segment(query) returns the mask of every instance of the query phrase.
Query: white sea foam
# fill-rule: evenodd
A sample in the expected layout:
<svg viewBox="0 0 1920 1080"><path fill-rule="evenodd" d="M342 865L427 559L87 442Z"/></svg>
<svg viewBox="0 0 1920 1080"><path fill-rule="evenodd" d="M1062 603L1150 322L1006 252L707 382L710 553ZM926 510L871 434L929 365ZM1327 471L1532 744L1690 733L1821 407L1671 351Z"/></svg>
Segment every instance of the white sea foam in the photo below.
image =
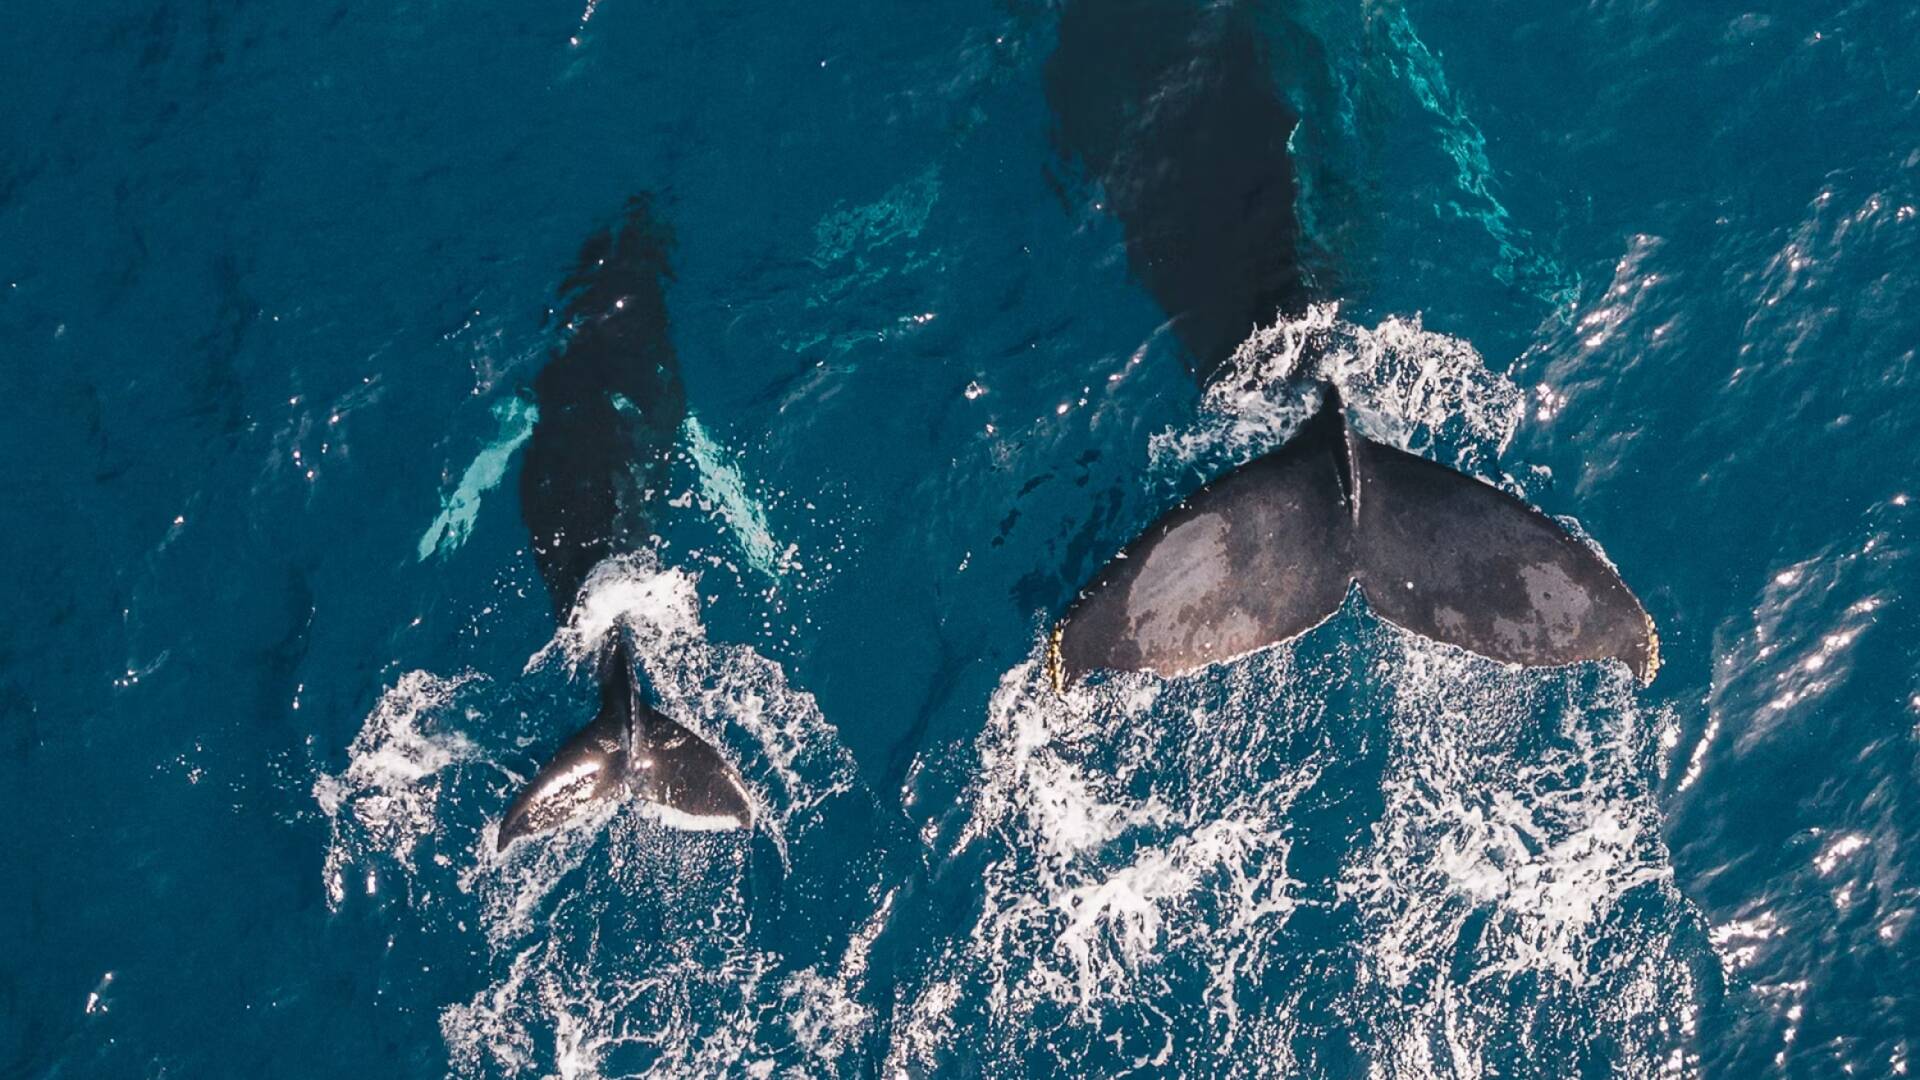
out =
<svg viewBox="0 0 1920 1080"><path fill-rule="evenodd" d="M1655 715L1635 704L1633 676L1615 665L1543 674L1508 668L1399 632L1386 629L1393 721L1382 789L1385 805L1370 842L1346 868L1339 888L1360 910L1366 953L1361 985L1383 1000L1429 999L1428 1007L1385 1012L1375 1030L1388 1054L1386 1075L1421 1075L1439 1046L1451 1047L1443 1064L1455 1070L1514 1042L1559 1042L1578 1054L1608 1055L1611 1067L1628 1075L1656 1075L1682 1069L1696 987L1685 942L1698 916L1675 888L1654 798Z"/></svg>
<svg viewBox="0 0 1920 1080"><path fill-rule="evenodd" d="M1601 666L1545 673L1512 669L1367 621L1355 645L1318 632L1305 642L1169 683L1133 675L1056 696L1030 660L1003 679L977 747L979 779L967 796L967 821L934 856L985 884L978 920L895 1011L890 1067L939 1070L955 1040L986 1056L1056 1055L1066 1070L1242 1075L1338 1070L1357 1046L1365 1074L1384 1078L1487 1075L1518 1044L1603 1056L1622 1075L1685 1075L1695 985L1685 942L1696 915L1674 887L1649 780L1654 776L1652 719L1634 703L1631 673Z"/></svg>
<svg viewBox="0 0 1920 1080"><path fill-rule="evenodd" d="M873 1009L862 1001L873 943L890 922L898 887L887 892L864 924L851 937L836 966L824 964L799 972L784 981L780 990L788 1028L809 1059L834 1071L842 1065L858 1067L860 1040L872 1030Z"/></svg>
<svg viewBox="0 0 1920 1080"><path fill-rule="evenodd" d="M954 1037L955 1002L986 1011L986 1026L957 1037L991 1055L1026 1054L1065 1027L1106 1033L1121 1057L1149 1066L1167 1064L1174 1035L1169 1011L1185 1000L1200 1005L1210 1041L1229 1047L1243 1034L1239 964L1268 951L1298 904L1289 867L1288 811L1315 768L1270 776L1246 769L1236 750L1255 711L1168 705L1151 686L1133 681L1059 699L1044 676L1037 655L1002 678L979 744L967 820L945 858L983 860L984 905L966 940L951 945L938 978L924 985L896 1011L889 1069L936 1069ZM1189 782L1194 775L1214 777L1204 787Z"/></svg>
<svg viewBox="0 0 1920 1080"><path fill-rule="evenodd" d="M1245 340L1205 394L1198 423L1186 429L1165 431L1150 440L1150 458L1157 473L1242 462L1281 446L1318 403L1303 396L1303 381L1327 380L1340 389L1355 424L1369 437L1417 452L1429 452L1442 439L1450 451L1449 464L1475 473L1491 469L1525 416L1525 394L1511 379L1488 369L1477 351L1464 340L1425 329L1418 318L1390 317L1371 329L1340 319L1337 304L1316 304L1297 318L1281 317Z"/></svg>
<svg viewBox="0 0 1920 1080"><path fill-rule="evenodd" d="M454 763L474 760L481 752L465 735L444 725L463 689L480 681L477 675L465 674L449 678L417 670L404 675L382 695L349 748L349 765L339 774L320 774L313 783L312 794L329 821L332 835L322 873L330 906L337 909L347 897L349 869L364 863L366 889L374 890L378 865L391 862L410 875L418 871L415 854L421 842L438 832L437 814L443 788L441 773Z"/></svg>

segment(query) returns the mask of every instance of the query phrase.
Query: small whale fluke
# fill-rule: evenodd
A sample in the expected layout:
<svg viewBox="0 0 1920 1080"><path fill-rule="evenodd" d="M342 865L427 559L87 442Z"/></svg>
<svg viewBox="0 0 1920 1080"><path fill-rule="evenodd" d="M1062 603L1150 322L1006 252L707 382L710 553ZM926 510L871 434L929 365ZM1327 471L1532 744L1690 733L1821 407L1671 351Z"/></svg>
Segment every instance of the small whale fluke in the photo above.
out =
<svg viewBox="0 0 1920 1080"><path fill-rule="evenodd" d="M1611 658L1625 662L1644 683L1658 668L1658 642L1650 618L1610 564L1548 517L1498 488L1406 452L1362 439L1348 427L1337 393L1328 388L1323 406L1283 448L1237 469L1195 493L1130 544L1082 593L1056 630L1048 659L1057 685L1096 669L1142 670L1174 676L1292 639L1326 620L1356 584L1377 616L1409 630L1502 662L1544 667Z"/></svg>
<svg viewBox="0 0 1920 1080"><path fill-rule="evenodd" d="M712 746L646 704L638 692L631 651L622 633L599 659L601 705L593 721L569 738L508 807L498 833L497 850L503 850L519 837L550 831L607 799L633 798L651 804L671 826L696 830L750 829L752 822L751 804L738 773Z"/></svg>

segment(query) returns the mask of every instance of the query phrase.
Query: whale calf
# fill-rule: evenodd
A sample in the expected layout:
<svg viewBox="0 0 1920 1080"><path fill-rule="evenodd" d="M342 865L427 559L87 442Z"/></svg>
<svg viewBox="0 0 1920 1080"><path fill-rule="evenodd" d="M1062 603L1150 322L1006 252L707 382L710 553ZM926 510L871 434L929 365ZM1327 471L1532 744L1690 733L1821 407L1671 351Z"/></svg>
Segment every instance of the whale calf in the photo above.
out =
<svg viewBox="0 0 1920 1080"><path fill-rule="evenodd" d="M535 559L561 624L567 623L591 571L605 559L643 547L652 536L651 505L665 487L669 455L687 409L676 356L669 334L664 288L671 275L671 232L656 217L648 195L630 198L620 223L591 235L561 289L565 343L532 382L538 417L526 445L520 481L521 509ZM648 704L627 632L616 627L592 664L602 693L596 717L566 741L511 802L500 825L496 847L503 850L517 838L549 830L610 798L636 798L654 804L668 823L690 828L722 829L751 827L752 806L737 771L713 746Z"/></svg>
<svg viewBox="0 0 1920 1080"><path fill-rule="evenodd" d="M1538 666L1618 658L1649 682L1660 664L1653 621L1610 564L1547 516L1496 487L1423 458L1360 438L1348 426L1336 389L1328 386L1318 412L1281 449L1230 472L1187 498L1131 543L1081 591L1053 632L1046 663L1057 687L1095 670L1142 670L1173 676L1289 640L1327 619L1357 586L1376 615L1423 635L1504 662ZM1299 117L1276 87L1254 8L1246 3L1181 0L1071 0L1060 16L1059 41L1044 73L1058 150L1101 188L1101 204L1123 227L1129 269L1165 311L1198 379L1209 382L1258 325L1301 312L1316 296L1302 257L1295 174L1288 143Z"/></svg>

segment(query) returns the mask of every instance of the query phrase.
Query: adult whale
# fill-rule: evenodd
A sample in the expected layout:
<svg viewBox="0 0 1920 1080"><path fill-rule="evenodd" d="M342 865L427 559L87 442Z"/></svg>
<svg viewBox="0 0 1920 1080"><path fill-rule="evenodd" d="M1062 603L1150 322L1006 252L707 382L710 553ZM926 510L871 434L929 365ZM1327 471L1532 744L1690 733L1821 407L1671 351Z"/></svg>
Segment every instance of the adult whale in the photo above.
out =
<svg viewBox="0 0 1920 1080"><path fill-rule="evenodd" d="M651 504L665 485L670 450L685 415L685 398L668 326L664 287L670 278L671 233L655 216L649 196L630 198L621 222L591 235L561 289L565 345L533 381L538 417L525 450L520 483L521 507L536 561L561 623L567 622L591 571L605 559L643 547L652 535ZM567 740L510 803L499 830L497 844L502 851L516 838L551 829L609 798L634 797L656 805L668 822L691 828L746 828L753 822L750 800L736 771L712 745L649 705L626 631L615 629L594 660L601 700L595 718Z"/></svg>
<svg viewBox="0 0 1920 1080"><path fill-rule="evenodd" d="M1500 661L1540 666L1615 658L1649 681L1658 667L1658 642L1650 617L1610 564L1539 511L1489 484L1359 436L1347 425L1337 392L1327 386L1318 411L1285 446L1212 482L1175 507L1120 553L1079 595L1054 631L1047 661L1056 686L1100 668L1181 674L1293 638L1328 618L1356 585L1377 615L1418 633ZM1101 187L1104 205L1123 225L1129 268L1162 307L1200 380L1211 379L1258 324L1302 311L1315 293L1303 266L1296 179L1288 144L1299 118L1277 89L1251 4L1178 0L1072 0L1061 13L1058 43L1044 74L1059 150Z"/></svg>

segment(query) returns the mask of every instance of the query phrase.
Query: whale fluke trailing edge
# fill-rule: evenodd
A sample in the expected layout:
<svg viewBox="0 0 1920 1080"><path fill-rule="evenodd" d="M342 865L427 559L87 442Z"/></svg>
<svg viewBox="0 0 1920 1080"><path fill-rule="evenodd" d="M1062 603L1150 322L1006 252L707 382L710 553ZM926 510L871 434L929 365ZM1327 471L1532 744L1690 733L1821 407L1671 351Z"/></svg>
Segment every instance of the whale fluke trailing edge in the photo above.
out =
<svg viewBox="0 0 1920 1080"><path fill-rule="evenodd" d="M665 489L669 455L687 408L669 328L664 288L671 275L672 235L645 194L630 198L620 225L595 232L583 245L575 268L562 285L566 346L535 377L533 388L539 412L525 452L520 483L522 517L530 533L532 551L560 622L567 623L591 571L605 559L641 548L652 536L651 511ZM616 627L593 664L602 697L596 717L567 740L510 804L498 832L497 848L504 851L515 839L555 828L606 800L631 797L653 805L669 825L704 830L751 827L751 803L738 773L717 749L646 702L642 674L624 629Z"/></svg>
<svg viewBox="0 0 1920 1080"><path fill-rule="evenodd" d="M1329 386L1320 409L1284 447L1214 480L1151 526L1096 577L1054 629L1047 664L1057 688L1097 668L1179 675L1293 639L1323 622L1341 606L1350 588L1359 587L1373 613L1395 625L1498 661L1537 667L1617 658L1645 682L1658 670L1658 640L1650 617L1608 562L1549 517L1499 488L1412 454L1364 439L1349 428L1338 394Z"/></svg>

